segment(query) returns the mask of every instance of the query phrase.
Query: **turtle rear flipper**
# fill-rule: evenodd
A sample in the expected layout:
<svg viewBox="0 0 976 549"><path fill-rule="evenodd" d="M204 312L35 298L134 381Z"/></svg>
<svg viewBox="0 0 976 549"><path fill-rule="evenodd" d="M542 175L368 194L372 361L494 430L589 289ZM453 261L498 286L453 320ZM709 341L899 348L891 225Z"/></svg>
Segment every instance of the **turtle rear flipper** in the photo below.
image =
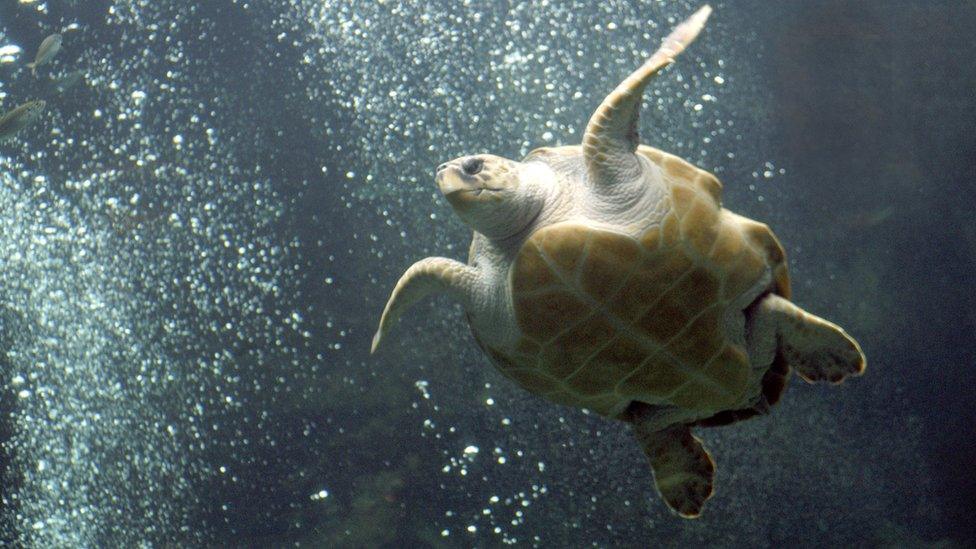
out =
<svg viewBox="0 0 976 549"><path fill-rule="evenodd" d="M689 426L682 424L674 425L658 431L643 430L640 423L634 423L635 435L650 463L653 470L656 486L661 496L668 505L681 516L685 518L697 518L700 514L705 502L713 493L714 462L699 440L691 434Z"/></svg>
<svg viewBox="0 0 976 549"><path fill-rule="evenodd" d="M851 375L860 375L865 369L865 358L858 343L837 325L809 313L782 297L771 294L762 299L758 306L757 314L761 315L771 324L775 326L782 352L788 364L795 369L800 377L809 382L824 381L839 383Z"/></svg>

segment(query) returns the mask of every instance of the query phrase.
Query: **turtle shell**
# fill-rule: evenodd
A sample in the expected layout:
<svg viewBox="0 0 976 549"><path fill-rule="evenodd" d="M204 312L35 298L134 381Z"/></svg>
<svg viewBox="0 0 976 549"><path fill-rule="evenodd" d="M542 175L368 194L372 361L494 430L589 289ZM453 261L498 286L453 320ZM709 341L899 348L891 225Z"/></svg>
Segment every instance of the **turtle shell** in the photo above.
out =
<svg viewBox="0 0 976 549"><path fill-rule="evenodd" d="M513 305L521 337L515 346L504 353L488 348L502 372L529 390L556 402L587 408L604 415L618 415L632 401L704 412L729 409L739 403L752 378L746 349L727 338L723 319L727 311L769 272L773 275L770 290L789 298L790 288L783 249L768 227L720 208L721 186L714 176L672 155L642 146L638 151L661 167L671 206L660 222L635 237L616 231L574 222L557 223L535 232L520 249L511 271Z"/></svg>

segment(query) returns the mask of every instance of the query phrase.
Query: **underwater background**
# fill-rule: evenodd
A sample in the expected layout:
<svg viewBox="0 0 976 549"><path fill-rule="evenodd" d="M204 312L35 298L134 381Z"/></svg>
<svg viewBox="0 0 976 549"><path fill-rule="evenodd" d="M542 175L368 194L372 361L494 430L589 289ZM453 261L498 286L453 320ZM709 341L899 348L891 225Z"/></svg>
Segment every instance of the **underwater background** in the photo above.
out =
<svg viewBox="0 0 976 549"><path fill-rule="evenodd" d="M717 461L716 493L697 521L674 517L656 495L648 463L623 424L544 402L501 378L474 344L459 307L442 298L423 303L405 317L381 352L369 356L370 339L394 281L411 262L433 254L465 259L470 235L432 184L435 165L463 154L488 151L516 159L538 145L577 144L592 109L699 3L657 0L484 2L466 1L244 0L0 0L0 111L34 98L48 102L44 116L0 147L0 546L23 547L250 546L257 547L498 546L771 547L784 546L973 547L976 322L976 3L960 0L730 0L711 3L716 10L699 40L649 87L641 123L642 140L713 171L723 180L726 207L769 224L787 247L796 303L845 327L864 347L869 369L838 388L793 380L774 413L725 428L697 430ZM62 50L33 77L27 65L43 38L55 31L64 34Z"/></svg>

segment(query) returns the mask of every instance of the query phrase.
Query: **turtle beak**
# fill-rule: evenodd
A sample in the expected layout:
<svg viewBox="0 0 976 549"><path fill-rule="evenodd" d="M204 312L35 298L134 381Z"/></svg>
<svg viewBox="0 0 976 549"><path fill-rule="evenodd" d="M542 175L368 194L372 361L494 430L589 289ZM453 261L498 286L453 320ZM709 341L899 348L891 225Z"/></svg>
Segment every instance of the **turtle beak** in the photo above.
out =
<svg viewBox="0 0 976 549"><path fill-rule="evenodd" d="M472 188L473 186L464 181L460 168L454 163L445 163L438 166L435 178L435 181L442 193L446 196L450 194Z"/></svg>
<svg viewBox="0 0 976 549"><path fill-rule="evenodd" d="M460 167L456 165L448 165L444 168L439 170L436 177L436 182L441 192L456 211L465 211L478 201L478 197L483 189L476 181L464 175Z"/></svg>
<svg viewBox="0 0 976 549"><path fill-rule="evenodd" d="M479 179L465 174L458 162L449 162L438 166L435 181L442 193L455 208L473 202L476 198L485 188Z"/></svg>

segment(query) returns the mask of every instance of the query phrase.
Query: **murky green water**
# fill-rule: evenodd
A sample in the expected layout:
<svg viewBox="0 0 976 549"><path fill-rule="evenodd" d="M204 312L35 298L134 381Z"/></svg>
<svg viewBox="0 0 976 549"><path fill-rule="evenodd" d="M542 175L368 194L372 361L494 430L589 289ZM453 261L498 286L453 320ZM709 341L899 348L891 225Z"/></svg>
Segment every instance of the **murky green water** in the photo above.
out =
<svg viewBox="0 0 976 549"><path fill-rule="evenodd" d="M705 34L649 90L640 129L644 141L709 169L723 180L725 206L771 225L787 247L797 303L840 324L859 339L870 362L865 375L835 388L795 379L771 415L699 433L717 460L716 491L701 519L686 521L671 515L654 490L649 468L624 425L534 398L494 371L471 337L460 308L441 297L416 306L380 354L369 356L370 339L394 281L411 262L431 254L465 259L470 235L432 184L436 165L465 153L488 152L517 158L539 145L577 144L594 107L696 4L680 1L557 2L149 1L0 1L0 111L40 98L45 112L0 147L0 543L28 547L208 546L301 547L528 546L904 547L972 545L973 369L976 362L976 223L972 220L976 194L975 5L965 2L719 1ZM33 75L27 66L46 35L62 33L62 49Z"/></svg>

